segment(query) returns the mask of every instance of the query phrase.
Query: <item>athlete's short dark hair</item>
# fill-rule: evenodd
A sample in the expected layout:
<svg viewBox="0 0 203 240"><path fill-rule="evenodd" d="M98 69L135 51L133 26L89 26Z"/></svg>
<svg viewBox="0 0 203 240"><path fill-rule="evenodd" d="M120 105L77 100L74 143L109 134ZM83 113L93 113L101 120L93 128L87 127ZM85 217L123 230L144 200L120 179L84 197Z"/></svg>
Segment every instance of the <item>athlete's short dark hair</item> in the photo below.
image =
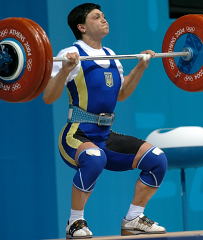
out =
<svg viewBox="0 0 203 240"><path fill-rule="evenodd" d="M67 18L67 22L77 40L82 38L82 34L81 33L77 27L78 24L84 24L86 20L87 15L93 10L96 9L102 10L101 9L100 5L92 3L86 3L79 5L72 9L70 13L69 13Z"/></svg>

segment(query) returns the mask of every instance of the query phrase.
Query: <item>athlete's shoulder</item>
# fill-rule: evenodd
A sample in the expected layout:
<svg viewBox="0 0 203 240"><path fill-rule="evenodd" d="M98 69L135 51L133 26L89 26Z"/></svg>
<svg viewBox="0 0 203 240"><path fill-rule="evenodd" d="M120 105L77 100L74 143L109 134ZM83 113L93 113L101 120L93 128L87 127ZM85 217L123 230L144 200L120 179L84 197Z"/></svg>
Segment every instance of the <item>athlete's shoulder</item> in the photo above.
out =
<svg viewBox="0 0 203 240"><path fill-rule="evenodd" d="M76 52L78 53L78 48L75 46L71 46L60 50L57 55L58 57L63 56L67 53L71 53Z"/></svg>

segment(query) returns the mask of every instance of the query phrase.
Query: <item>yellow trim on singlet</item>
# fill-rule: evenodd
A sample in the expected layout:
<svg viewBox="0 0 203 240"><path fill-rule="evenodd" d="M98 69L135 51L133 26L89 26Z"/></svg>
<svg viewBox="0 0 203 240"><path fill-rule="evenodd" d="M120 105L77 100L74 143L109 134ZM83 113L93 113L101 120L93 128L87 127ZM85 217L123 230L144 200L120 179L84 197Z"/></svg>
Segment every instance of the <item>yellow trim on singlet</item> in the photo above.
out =
<svg viewBox="0 0 203 240"><path fill-rule="evenodd" d="M66 152L62 144L62 136L65 129L67 125L61 130L60 136L59 134L58 144L59 150L64 159L66 160L71 164L75 166L77 166L75 160L70 157Z"/></svg>
<svg viewBox="0 0 203 240"><path fill-rule="evenodd" d="M77 149L82 142L79 140L74 138L73 136L77 130L80 123L72 123L72 124L66 136L66 141L67 145L68 145L73 148L76 149Z"/></svg>
<svg viewBox="0 0 203 240"><path fill-rule="evenodd" d="M73 138L73 136L77 130L78 129L79 123L73 123L71 127L66 136L66 144L75 149L77 149L82 142L77 139ZM59 139L58 144L60 152L65 160L66 160L71 164L75 166L77 166L77 165L74 159L71 158L66 152L62 144L62 136L65 129L67 125L61 130L60 136L59 134Z"/></svg>
<svg viewBox="0 0 203 240"><path fill-rule="evenodd" d="M77 75L73 81L74 81L77 89L79 101L79 107L85 110L87 110L88 97L87 88L83 71L82 67L81 66L79 72ZM76 140L73 136L77 130L79 125L79 123L72 123L72 124L66 136L66 144L70 147L76 149L77 149L82 142L77 139ZM77 165L74 159L71 158L66 152L62 144L62 136L65 129L67 125L62 129L62 130L59 136L59 142L58 144L60 152L62 155L64 159L65 159L71 164L75 166L77 166ZM73 100L71 95L69 91L67 91L69 96L69 104L72 104Z"/></svg>
<svg viewBox="0 0 203 240"><path fill-rule="evenodd" d="M81 66L78 74L75 79L75 83L77 88L79 101L79 107L85 110L87 110L88 96L87 88L85 80L84 73L82 68Z"/></svg>
<svg viewBox="0 0 203 240"><path fill-rule="evenodd" d="M72 97L68 89L67 88L67 92L69 97L69 104L72 104L72 100L73 102Z"/></svg>

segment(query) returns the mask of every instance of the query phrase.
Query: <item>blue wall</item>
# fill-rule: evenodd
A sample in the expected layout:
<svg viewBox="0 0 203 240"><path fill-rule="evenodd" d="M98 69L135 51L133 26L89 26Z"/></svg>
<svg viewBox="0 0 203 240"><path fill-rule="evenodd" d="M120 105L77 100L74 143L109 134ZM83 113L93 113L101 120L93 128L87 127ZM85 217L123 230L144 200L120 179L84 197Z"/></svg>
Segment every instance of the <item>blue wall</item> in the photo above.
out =
<svg viewBox="0 0 203 240"><path fill-rule="evenodd" d="M43 103L40 97L31 102L22 104L11 104L0 101L1 111L0 141L1 151L0 189L2 190L0 201L0 239L32 239L64 237L65 225L69 215L71 187L74 171L65 165L59 155L57 147L57 140L59 132L65 123L67 115L68 102L65 90L63 96L53 104L48 106ZM203 93L189 93L177 88L170 82L163 69L161 59L154 59L144 75L136 91L124 102L118 104L116 110L116 121L113 130L144 138L153 130L159 128L172 128L180 126L194 125L203 126L203 118L202 105ZM168 16L168 1L152 0L145 0L139 1L125 0L125 4L122 0L98 1L109 20L111 32L104 41L104 45L113 48L117 54L137 53L145 49L152 49L160 53L164 34L172 21ZM86 217L95 235L114 235L120 233L120 223L122 218L126 213L132 197L134 185L139 173L137 170L123 173L118 173L105 171L98 181L97 186L87 205ZM1 17L14 16L28 17L36 21L47 31L53 47L54 55L62 48L71 45L74 40L73 36L66 24L66 16L72 7L87 1L80 0L40 1L30 1L28 6L26 1L13 1L1 3ZM157 193L151 200L146 210L147 214L166 227L168 231L183 231L180 176L180 170L169 170L161 187ZM186 170L187 181L189 224L188 230L203 229L202 220L203 209L202 205L203 199L203 168ZM122 60L126 75L138 60Z"/></svg>
<svg viewBox="0 0 203 240"><path fill-rule="evenodd" d="M26 240L30 239L53 238L57 236L58 230L57 224L56 181L55 169L54 146L53 123L52 107L44 104L40 97L28 103L8 103L0 101L1 116L0 119L0 180L0 239L5 240L17 239ZM13 0L8 2L4 1L1 2L1 18L14 16L19 17L27 17L36 21L46 30L48 25L46 1L26 1L22 0L16 1Z"/></svg>

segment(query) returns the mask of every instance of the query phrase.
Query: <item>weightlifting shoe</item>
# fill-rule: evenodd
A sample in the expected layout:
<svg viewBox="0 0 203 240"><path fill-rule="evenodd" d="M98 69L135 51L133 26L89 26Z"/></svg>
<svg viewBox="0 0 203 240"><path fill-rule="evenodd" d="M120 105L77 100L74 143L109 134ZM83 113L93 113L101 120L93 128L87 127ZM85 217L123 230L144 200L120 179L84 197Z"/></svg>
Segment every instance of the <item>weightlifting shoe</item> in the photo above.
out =
<svg viewBox="0 0 203 240"><path fill-rule="evenodd" d="M122 221L121 231L121 235L128 235L147 234L153 234L157 233L158 234L167 232L165 231L167 230L163 227L158 225L159 224L151 220L142 214L141 215L131 220L126 220L125 217Z"/></svg>
<svg viewBox="0 0 203 240"><path fill-rule="evenodd" d="M93 234L92 233L89 229L87 225L87 222L83 219L79 219L75 221L70 223L68 221L68 224L66 228L66 240L71 239L78 239L87 238L91 238Z"/></svg>

